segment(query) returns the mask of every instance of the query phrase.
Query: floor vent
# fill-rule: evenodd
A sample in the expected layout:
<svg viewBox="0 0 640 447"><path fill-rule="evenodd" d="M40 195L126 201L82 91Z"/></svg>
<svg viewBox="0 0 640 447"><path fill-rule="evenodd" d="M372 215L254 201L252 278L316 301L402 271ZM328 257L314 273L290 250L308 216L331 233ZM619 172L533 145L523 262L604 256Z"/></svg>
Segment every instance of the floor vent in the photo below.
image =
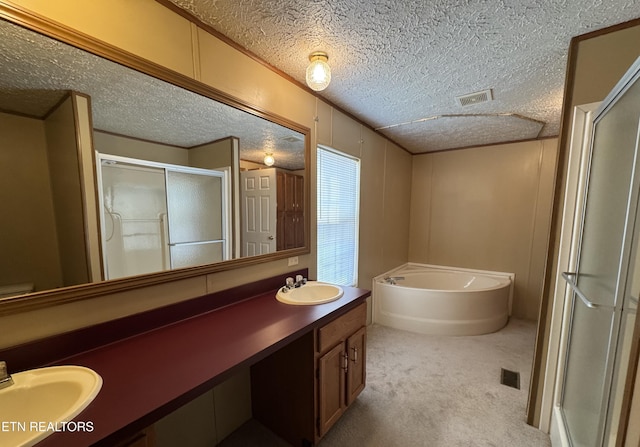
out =
<svg viewBox="0 0 640 447"><path fill-rule="evenodd" d="M488 89L486 90L456 97L459 105L463 107L470 106L476 104L493 100L492 89Z"/></svg>
<svg viewBox="0 0 640 447"><path fill-rule="evenodd" d="M519 372L512 371L501 368L501 384L517 389L520 389L520 376Z"/></svg>

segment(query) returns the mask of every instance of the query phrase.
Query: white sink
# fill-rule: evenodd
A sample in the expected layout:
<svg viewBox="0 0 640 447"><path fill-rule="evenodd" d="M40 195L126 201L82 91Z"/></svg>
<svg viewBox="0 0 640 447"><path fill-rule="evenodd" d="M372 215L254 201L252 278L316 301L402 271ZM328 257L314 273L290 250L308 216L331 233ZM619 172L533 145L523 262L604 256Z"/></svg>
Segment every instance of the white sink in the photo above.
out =
<svg viewBox="0 0 640 447"><path fill-rule="evenodd" d="M33 445L50 435L56 430L63 431L62 424L74 418L91 403L101 389L103 379L91 369L79 366L56 366L20 372L12 375L14 384L0 390L0 445L4 447L24 447ZM68 430L78 431L79 427L69 425Z"/></svg>
<svg viewBox="0 0 640 447"><path fill-rule="evenodd" d="M283 287L277 292L276 297L278 301L288 304L299 305L311 305L327 303L342 297L344 293L342 288L335 285L314 281L308 281L306 284L300 287L287 290Z"/></svg>

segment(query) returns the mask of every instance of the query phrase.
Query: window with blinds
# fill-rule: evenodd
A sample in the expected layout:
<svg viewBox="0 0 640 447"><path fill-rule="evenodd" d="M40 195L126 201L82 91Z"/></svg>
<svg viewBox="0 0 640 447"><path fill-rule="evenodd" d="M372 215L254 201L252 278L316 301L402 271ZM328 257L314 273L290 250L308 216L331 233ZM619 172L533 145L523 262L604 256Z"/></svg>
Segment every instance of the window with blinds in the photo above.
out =
<svg viewBox="0 0 640 447"><path fill-rule="evenodd" d="M358 240L360 160L330 149L318 147L317 157L317 264L318 280L331 283L348 286L357 285Z"/></svg>

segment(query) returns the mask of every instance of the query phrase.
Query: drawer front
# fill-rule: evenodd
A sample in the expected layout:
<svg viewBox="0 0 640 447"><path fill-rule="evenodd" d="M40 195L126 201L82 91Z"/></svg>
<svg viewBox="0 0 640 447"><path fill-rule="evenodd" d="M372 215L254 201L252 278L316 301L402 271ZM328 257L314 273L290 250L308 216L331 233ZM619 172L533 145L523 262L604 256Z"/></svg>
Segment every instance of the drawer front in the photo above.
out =
<svg viewBox="0 0 640 447"><path fill-rule="evenodd" d="M323 353L335 346L338 342L343 341L366 324L366 304L364 302L357 307L324 326L318 330L318 352Z"/></svg>

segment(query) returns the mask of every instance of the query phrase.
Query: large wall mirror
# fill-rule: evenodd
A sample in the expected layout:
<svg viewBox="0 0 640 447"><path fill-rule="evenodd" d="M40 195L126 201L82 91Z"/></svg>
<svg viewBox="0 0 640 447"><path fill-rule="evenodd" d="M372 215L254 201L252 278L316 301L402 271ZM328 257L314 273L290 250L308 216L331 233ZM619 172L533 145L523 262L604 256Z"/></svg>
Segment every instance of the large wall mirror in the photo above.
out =
<svg viewBox="0 0 640 447"><path fill-rule="evenodd" d="M267 115L199 83L171 72L163 79L162 70L148 74L94 54L89 46L81 49L0 18L0 194L3 210L0 222L0 298L2 303L28 305L27 301L70 299L213 272L308 252L308 173L309 129L278 117Z"/></svg>

